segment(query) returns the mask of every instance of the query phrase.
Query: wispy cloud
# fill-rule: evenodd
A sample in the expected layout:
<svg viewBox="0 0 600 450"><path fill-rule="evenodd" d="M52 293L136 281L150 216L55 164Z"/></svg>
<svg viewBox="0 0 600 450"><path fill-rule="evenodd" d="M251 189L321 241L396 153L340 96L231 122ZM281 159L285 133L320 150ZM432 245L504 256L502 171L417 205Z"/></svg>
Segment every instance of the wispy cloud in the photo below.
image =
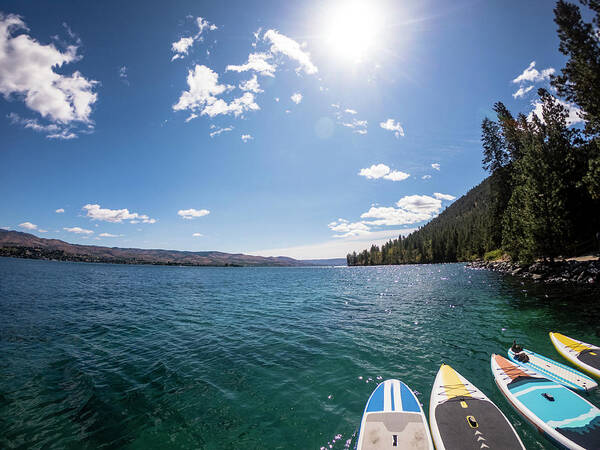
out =
<svg viewBox="0 0 600 450"><path fill-rule="evenodd" d="M19 227L29 230L34 230L38 229L38 227L37 225L30 222L24 222L20 224L19 223Z"/></svg>
<svg viewBox="0 0 600 450"><path fill-rule="evenodd" d="M237 72L254 71L264 76L274 77L277 65L268 61L274 57L269 53L251 53L248 57L248 61L242 65L229 65L226 67L226 71L235 71Z"/></svg>
<svg viewBox="0 0 600 450"><path fill-rule="evenodd" d="M131 224L140 222L152 224L156 222L156 220L144 214L133 213L126 209L113 209L103 208L97 204L85 204L82 209L86 211L86 216L93 220L104 221L114 223L121 223L125 220L129 220Z"/></svg>
<svg viewBox="0 0 600 450"><path fill-rule="evenodd" d="M124 65L119 68L119 77L123 83L129 85L128 74L128 70L126 66Z"/></svg>
<svg viewBox="0 0 600 450"><path fill-rule="evenodd" d="M90 235L94 233L92 230L84 229L80 227L64 227L63 229L68 232L78 234L86 235Z"/></svg>
<svg viewBox="0 0 600 450"><path fill-rule="evenodd" d="M241 140L245 143L249 141L254 139L252 135L248 134L242 134L241 136Z"/></svg>
<svg viewBox="0 0 600 450"><path fill-rule="evenodd" d="M299 104L302 100L303 97L301 93L297 92L290 97L293 102L297 104Z"/></svg>
<svg viewBox="0 0 600 450"><path fill-rule="evenodd" d="M170 61L172 61L183 58L188 55L189 50L195 42L204 40L202 35L205 30L213 31L219 29L216 25L209 22L205 19L201 17L197 17L195 21L198 31L196 34L189 36L185 36L172 43L171 49L174 54Z"/></svg>
<svg viewBox="0 0 600 450"><path fill-rule="evenodd" d="M549 81L551 76L555 73L555 69L551 67L544 69L540 72L535 68L536 62L532 61L526 69L522 73L512 80L512 83L521 85L515 93L512 94L513 98L522 98L533 89L535 84ZM529 84L529 86L525 86L525 84Z"/></svg>
<svg viewBox="0 0 600 450"><path fill-rule="evenodd" d="M453 201L456 197L449 194L437 193L437 192L433 194L435 198L442 200Z"/></svg>
<svg viewBox="0 0 600 450"><path fill-rule="evenodd" d="M180 210L176 213L184 219L189 220L200 217L206 216L206 215L210 214L210 210L204 209L197 210L193 208L188 209L184 210Z"/></svg>
<svg viewBox="0 0 600 450"><path fill-rule="evenodd" d="M432 162L431 167L434 169L438 171L442 170L441 169L441 167L439 163L433 163Z"/></svg>
<svg viewBox="0 0 600 450"><path fill-rule="evenodd" d="M271 28L270 30L266 31L262 39L271 43L270 52L273 54L282 54L296 61L300 64L296 71L303 71L308 74L314 74L318 72L318 68L312 63L309 53L304 50L299 43Z"/></svg>
<svg viewBox="0 0 600 450"><path fill-rule="evenodd" d="M410 177L410 174L403 172L395 170L392 171L387 165L380 163L381 164L373 165L368 168L364 168L360 170L359 175L365 177L369 179L377 179L381 178L393 181L401 181L406 179Z"/></svg>
<svg viewBox="0 0 600 450"><path fill-rule="evenodd" d="M225 132L228 132L233 130L234 129L232 126L221 128L213 125L212 124L211 129L214 129L214 131L211 131L209 134L211 138L215 136L217 136Z"/></svg>
<svg viewBox="0 0 600 450"><path fill-rule="evenodd" d="M380 122L380 127L386 130L394 132L395 137L398 138L405 135L404 130L400 123L391 118L389 118L384 122Z"/></svg>
<svg viewBox="0 0 600 450"><path fill-rule="evenodd" d="M62 208L58 208L60 209L56 209L55 212L56 213L63 213L66 211Z"/></svg>
<svg viewBox="0 0 600 450"><path fill-rule="evenodd" d="M264 92L260 87L256 74L254 74L252 78L248 80L242 82L237 86L243 91L249 91L255 93L260 93Z"/></svg>

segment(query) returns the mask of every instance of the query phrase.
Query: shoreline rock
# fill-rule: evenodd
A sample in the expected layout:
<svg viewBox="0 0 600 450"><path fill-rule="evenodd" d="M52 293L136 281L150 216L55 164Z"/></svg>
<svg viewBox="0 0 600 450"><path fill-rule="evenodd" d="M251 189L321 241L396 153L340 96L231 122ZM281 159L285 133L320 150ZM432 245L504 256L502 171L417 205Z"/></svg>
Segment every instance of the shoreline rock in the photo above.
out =
<svg viewBox="0 0 600 450"><path fill-rule="evenodd" d="M477 261L467 264L467 267L474 269L485 269L530 279L537 282L554 283L561 283L568 282L598 286L600 283L600 261L571 261L538 262L528 265L524 265L507 261Z"/></svg>

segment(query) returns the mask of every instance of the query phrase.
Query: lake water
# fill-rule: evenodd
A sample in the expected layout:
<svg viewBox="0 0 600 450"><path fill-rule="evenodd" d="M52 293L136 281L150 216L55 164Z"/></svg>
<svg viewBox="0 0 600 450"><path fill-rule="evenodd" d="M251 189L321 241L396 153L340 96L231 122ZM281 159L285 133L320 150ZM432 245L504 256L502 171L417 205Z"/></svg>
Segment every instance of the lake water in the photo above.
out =
<svg viewBox="0 0 600 450"><path fill-rule="evenodd" d="M399 378L417 391L427 413L432 382L442 361L450 364L488 395L506 413L528 448L545 448L551 445L513 411L495 386L489 366L491 352L504 354L515 338L529 348L560 361L546 334L553 329L589 342L600 343L600 305L598 293L570 288L550 289L491 272L466 269L463 264L336 268L218 268L110 265L40 261L0 258L0 448L245 448L336 449L353 448L364 405L379 379ZM589 400L600 407L600 393L591 393Z"/></svg>

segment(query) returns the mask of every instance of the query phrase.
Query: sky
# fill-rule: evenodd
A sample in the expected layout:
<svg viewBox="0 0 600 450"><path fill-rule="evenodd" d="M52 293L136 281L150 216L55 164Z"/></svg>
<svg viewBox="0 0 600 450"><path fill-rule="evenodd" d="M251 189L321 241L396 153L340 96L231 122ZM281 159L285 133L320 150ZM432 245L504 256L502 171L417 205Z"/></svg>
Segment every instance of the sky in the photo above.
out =
<svg viewBox="0 0 600 450"><path fill-rule="evenodd" d="M550 1L364 1L72 2L60 1L28 2L7 0L0 5L0 227L80 244L201 251L210 250L305 259L341 257L418 229L487 176L481 167L480 123L496 101L502 101L514 112L530 113L538 108L536 91L563 67Z"/></svg>

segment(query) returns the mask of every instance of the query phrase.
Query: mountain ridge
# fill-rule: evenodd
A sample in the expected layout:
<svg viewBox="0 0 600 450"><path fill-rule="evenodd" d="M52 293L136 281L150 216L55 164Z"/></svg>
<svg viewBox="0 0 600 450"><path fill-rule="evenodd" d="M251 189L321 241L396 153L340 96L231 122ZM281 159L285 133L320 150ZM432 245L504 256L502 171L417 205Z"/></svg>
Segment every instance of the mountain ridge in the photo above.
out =
<svg viewBox="0 0 600 450"><path fill-rule="evenodd" d="M240 253L235 254L216 251L203 251L199 252L159 249L124 248L89 245L73 244L57 239L42 238L32 234L11 230L0 230L0 256L15 257L33 259L46 259L68 261L128 264L179 265L198 266L256 266L279 267L298 267L319 265L328 265L325 261L321 264L316 260L304 261L284 256L270 257L257 256Z"/></svg>

